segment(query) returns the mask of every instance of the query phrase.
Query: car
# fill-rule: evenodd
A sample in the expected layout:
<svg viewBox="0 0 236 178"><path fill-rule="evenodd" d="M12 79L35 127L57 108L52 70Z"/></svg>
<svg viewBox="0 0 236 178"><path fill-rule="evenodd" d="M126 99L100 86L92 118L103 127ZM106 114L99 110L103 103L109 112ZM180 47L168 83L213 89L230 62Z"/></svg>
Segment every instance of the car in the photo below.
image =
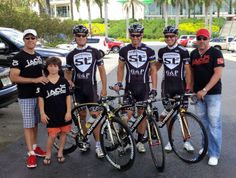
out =
<svg viewBox="0 0 236 178"><path fill-rule="evenodd" d="M105 37L106 41L107 45L108 43L108 47L112 52L117 53L118 53L121 47L125 46L125 43L121 41L119 41L113 38L108 38L110 37L106 38Z"/></svg>
<svg viewBox="0 0 236 178"><path fill-rule="evenodd" d="M196 38L196 35L181 35L177 41L179 44L185 47L186 47L189 40Z"/></svg>
<svg viewBox="0 0 236 178"><path fill-rule="evenodd" d="M228 50L232 52L236 52L236 38L235 36L234 40L233 40L229 43L229 47Z"/></svg>
<svg viewBox="0 0 236 178"><path fill-rule="evenodd" d="M89 36L91 37L87 37L87 45L88 45L97 49L100 51L102 57L103 57L108 54L109 54L110 50L109 51L108 45L104 36ZM58 48L70 50L70 51L74 49L77 45L74 39L70 44L60 44L56 46Z"/></svg>
<svg viewBox="0 0 236 178"><path fill-rule="evenodd" d="M17 53L22 49L24 45L23 38L23 34L22 32L17 30L17 29L12 28L0 27L0 65L9 67L13 58L13 56ZM39 44L38 43L35 49L35 51L41 55L43 59L45 59L49 57L55 56L61 59L62 63L62 66L66 66L66 56L69 52L70 51L64 49L46 47Z"/></svg>
<svg viewBox="0 0 236 178"><path fill-rule="evenodd" d="M0 108L2 108L7 106L18 100L17 99L18 95L17 88L16 84L12 83L10 79L9 74L10 68L8 67L0 66Z"/></svg>
<svg viewBox="0 0 236 178"><path fill-rule="evenodd" d="M189 39L187 45L187 47L191 47L196 48L197 46L196 38L192 38L194 39Z"/></svg>
<svg viewBox="0 0 236 178"><path fill-rule="evenodd" d="M229 37L231 36L227 37L223 37L213 38L211 39L209 44L211 45L209 46L212 46L219 50L228 50L229 44L233 39L233 37Z"/></svg>

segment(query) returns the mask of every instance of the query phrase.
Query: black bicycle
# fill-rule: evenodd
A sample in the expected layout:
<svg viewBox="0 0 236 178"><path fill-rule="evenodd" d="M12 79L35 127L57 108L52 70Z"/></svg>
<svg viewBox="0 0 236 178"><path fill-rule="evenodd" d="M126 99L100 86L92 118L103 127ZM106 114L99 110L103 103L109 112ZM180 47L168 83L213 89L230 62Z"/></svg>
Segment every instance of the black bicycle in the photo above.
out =
<svg viewBox="0 0 236 178"><path fill-rule="evenodd" d="M67 136L67 141L63 151L66 155L76 150L78 147L82 149L86 147L87 145L86 141L88 136L92 134L94 129L101 123L100 135L100 139L102 150L107 161L114 167L119 170L127 170L133 165L135 157L135 142L132 134L126 124L123 123L119 117L114 115L110 108L109 101L115 100L118 96L107 96L101 98L101 103L87 103L79 105L76 102L74 103L75 107L71 110L72 116L72 127L71 131ZM83 134L82 126L81 125L79 112L86 107L90 108L92 107L97 109L100 113L92 124L86 124L88 128L87 133ZM59 137L55 140L54 146L59 150Z"/></svg>
<svg viewBox="0 0 236 178"><path fill-rule="evenodd" d="M208 145L208 139L206 131L202 123L196 115L183 109L183 103L185 97L196 97L197 96L191 93L182 95L177 95L172 98L166 98L158 99L158 101L164 101L168 103L169 111L167 115L163 120L158 122L160 129L169 121L168 135L171 146L176 155L182 160L188 163L196 163L202 160L207 153ZM183 145L186 141L190 142L193 147L193 150L189 151L184 148Z"/></svg>
<svg viewBox="0 0 236 178"><path fill-rule="evenodd" d="M152 158L153 161L155 166L160 172L164 171L165 163L165 153L164 151L162 137L154 115L154 111L153 104L156 100L155 98L151 97L144 101L136 102L132 99L132 95L129 91L127 97L129 101L123 101L122 103L120 99L118 102L119 106L118 107L114 109L114 114L118 117L123 118L123 116L126 112L128 110L132 110L134 119L131 118L129 121L124 121L124 118L122 122L126 122L130 129L132 133L133 132L137 129L138 125L146 118L147 128L147 134L146 139L143 139L142 143L148 142ZM140 115L138 115L138 108L140 108L144 109L144 112ZM119 95L119 91L116 91L118 95ZM111 87L108 87L113 90L115 90Z"/></svg>

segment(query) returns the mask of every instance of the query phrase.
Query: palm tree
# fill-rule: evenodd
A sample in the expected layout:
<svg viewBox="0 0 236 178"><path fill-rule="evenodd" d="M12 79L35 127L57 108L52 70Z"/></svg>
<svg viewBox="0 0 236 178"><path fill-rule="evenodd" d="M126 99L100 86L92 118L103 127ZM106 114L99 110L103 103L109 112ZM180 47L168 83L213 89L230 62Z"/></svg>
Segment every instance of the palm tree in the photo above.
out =
<svg viewBox="0 0 236 178"><path fill-rule="evenodd" d="M220 15L220 10L222 6L223 2L223 0L215 0L216 5L217 9L217 16L219 19Z"/></svg>
<svg viewBox="0 0 236 178"><path fill-rule="evenodd" d="M171 0L171 2L172 6L176 8L176 14L175 25L178 29L179 22L180 8L180 6L182 2L182 0Z"/></svg>
<svg viewBox="0 0 236 178"><path fill-rule="evenodd" d="M108 37L108 7L107 9L108 0L104 0L104 8L105 22L105 36Z"/></svg>
<svg viewBox="0 0 236 178"><path fill-rule="evenodd" d="M98 6L100 10L100 18L102 19L103 18L102 9L103 4L103 0L94 0L94 1ZM104 0L104 1L105 1L106 0Z"/></svg>
<svg viewBox="0 0 236 178"><path fill-rule="evenodd" d="M126 0L123 5L124 10L127 12L127 9L130 9L131 7L132 11L132 19L136 18L135 17L135 10L137 7L141 7L144 6L144 3L139 0Z"/></svg>
<svg viewBox="0 0 236 178"><path fill-rule="evenodd" d="M155 1L158 6L158 3L161 7L161 10L162 14L160 14L164 17L165 21L165 26L169 25L168 24L168 0L154 0L154 3Z"/></svg>

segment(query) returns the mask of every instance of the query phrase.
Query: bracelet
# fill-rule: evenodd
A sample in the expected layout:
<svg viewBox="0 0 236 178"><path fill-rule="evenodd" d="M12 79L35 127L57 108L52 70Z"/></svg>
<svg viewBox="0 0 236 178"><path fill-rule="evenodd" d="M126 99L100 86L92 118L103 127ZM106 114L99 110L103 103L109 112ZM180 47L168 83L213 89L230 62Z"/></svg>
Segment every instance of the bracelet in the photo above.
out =
<svg viewBox="0 0 236 178"><path fill-rule="evenodd" d="M202 91L206 93L207 93L207 89L205 88L203 88Z"/></svg>

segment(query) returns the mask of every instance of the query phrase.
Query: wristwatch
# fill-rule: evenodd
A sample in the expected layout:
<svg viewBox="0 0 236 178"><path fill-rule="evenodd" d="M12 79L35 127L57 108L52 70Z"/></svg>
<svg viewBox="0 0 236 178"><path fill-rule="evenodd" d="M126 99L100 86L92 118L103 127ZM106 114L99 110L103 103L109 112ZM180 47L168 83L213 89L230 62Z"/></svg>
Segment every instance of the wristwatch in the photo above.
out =
<svg viewBox="0 0 236 178"><path fill-rule="evenodd" d="M207 93L207 92L206 88L203 88L202 91L206 93Z"/></svg>

